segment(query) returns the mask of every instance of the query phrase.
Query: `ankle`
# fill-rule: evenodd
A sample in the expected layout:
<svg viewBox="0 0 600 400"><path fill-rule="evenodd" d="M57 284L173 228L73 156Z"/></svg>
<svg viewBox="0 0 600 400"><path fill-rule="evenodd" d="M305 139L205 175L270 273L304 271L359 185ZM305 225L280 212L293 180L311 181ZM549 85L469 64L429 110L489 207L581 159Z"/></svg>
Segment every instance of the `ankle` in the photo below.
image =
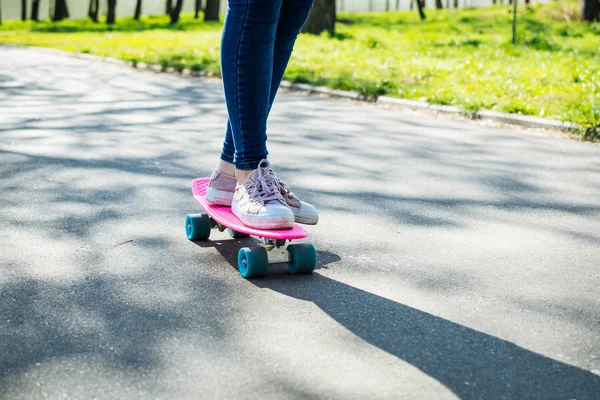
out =
<svg viewBox="0 0 600 400"><path fill-rule="evenodd" d="M219 170L224 173L233 176L235 176L235 166L232 164L223 160L220 160L218 167L218 171Z"/></svg>
<svg viewBox="0 0 600 400"><path fill-rule="evenodd" d="M235 176L237 181L240 185L244 183L250 176L254 171L255 170L237 170L236 168L235 172Z"/></svg>

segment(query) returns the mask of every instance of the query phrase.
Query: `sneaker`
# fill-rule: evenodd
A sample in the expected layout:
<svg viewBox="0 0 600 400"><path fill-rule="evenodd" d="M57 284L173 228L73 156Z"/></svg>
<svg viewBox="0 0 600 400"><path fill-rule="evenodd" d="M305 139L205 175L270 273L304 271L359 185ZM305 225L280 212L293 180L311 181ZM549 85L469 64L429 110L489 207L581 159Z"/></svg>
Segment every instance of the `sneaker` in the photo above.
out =
<svg viewBox="0 0 600 400"><path fill-rule="evenodd" d="M257 168L243 184L237 184L231 205L233 214L237 216L243 224L251 228L262 229L288 229L293 227L294 223L294 214L288 206L280 193L277 178L271 169L268 160L262 160Z"/></svg>
<svg viewBox="0 0 600 400"><path fill-rule="evenodd" d="M318 217L318 212L315 207L305 202L299 200L291 191L290 187L280 179L276 177L276 179L279 190L287 205L292 211L295 218L295 222L305 224L313 225L317 224L319 216Z"/></svg>
<svg viewBox="0 0 600 400"><path fill-rule="evenodd" d="M212 173L206 193L206 200L214 204L227 206L231 206L237 182L235 176L227 174L217 169Z"/></svg>

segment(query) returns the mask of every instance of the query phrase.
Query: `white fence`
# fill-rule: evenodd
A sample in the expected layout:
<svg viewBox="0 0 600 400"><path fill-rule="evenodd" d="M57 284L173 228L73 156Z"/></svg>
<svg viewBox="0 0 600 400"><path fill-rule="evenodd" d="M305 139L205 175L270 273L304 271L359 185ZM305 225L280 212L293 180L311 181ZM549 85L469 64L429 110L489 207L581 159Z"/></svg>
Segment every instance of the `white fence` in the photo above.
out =
<svg viewBox="0 0 600 400"><path fill-rule="evenodd" d="M387 3L393 9L409 10L411 0L337 0L339 10L352 12L365 11L385 11ZM21 14L21 0L0 0L2 11L2 18L6 20L19 19ZM68 8L71 19L86 18L89 5L89 0L67 0ZM143 0L142 7L143 14L160 14L165 12L166 0ZM136 0L117 0L117 16L133 16ZM492 5L492 0L459 0L459 7L483 7ZM39 19L48 19L51 0L40 0L40 6ZM195 0L184 0L183 12L191 12L194 8ZM101 13L105 13L107 6L107 0L100 0ZM444 7L453 6L455 0L441 0ZM435 0L425 0L428 8L435 6ZM28 18L31 11L31 0L28 0ZM223 12L226 5L226 0L221 0L221 5ZM508 0L504 1L507 5Z"/></svg>

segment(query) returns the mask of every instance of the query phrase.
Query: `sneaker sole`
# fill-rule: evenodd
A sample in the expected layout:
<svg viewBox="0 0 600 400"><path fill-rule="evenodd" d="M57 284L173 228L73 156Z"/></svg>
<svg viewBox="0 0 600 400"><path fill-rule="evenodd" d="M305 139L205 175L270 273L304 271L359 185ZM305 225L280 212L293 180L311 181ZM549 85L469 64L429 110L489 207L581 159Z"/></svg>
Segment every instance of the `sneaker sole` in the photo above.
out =
<svg viewBox="0 0 600 400"><path fill-rule="evenodd" d="M231 206L233 199L234 193L225 191L217 190L209 187L206 192L206 200L214 204L227 206Z"/></svg>
<svg viewBox="0 0 600 400"><path fill-rule="evenodd" d="M294 208L290 207L294 215L295 221L297 223L305 224L310 225L316 225L318 222L319 216L318 218L318 213L308 213L300 214L300 212L295 212Z"/></svg>
<svg viewBox="0 0 600 400"><path fill-rule="evenodd" d="M285 216L277 217L275 218L271 217L267 220L260 216L249 214L251 215L243 215L238 208L236 203L234 201L231 206L232 212L242 223L248 227L256 229L265 229L270 230L285 229L289 229L293 228L294 224L294 219Z"/></svg>

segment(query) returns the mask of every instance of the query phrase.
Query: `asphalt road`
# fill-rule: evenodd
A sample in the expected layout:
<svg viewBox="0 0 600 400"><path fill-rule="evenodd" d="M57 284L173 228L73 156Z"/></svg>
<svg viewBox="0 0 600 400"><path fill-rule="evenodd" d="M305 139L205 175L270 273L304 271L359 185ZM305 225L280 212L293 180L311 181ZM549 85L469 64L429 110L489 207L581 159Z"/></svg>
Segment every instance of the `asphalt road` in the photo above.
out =
<svg viewBox="0 0 600 400"><path fill-rule="evenodd" d="M300 197L318 206L322 218L309 237L318 249L319 267L311 276L291 276L280 265L265 279L243 280L234 265L239 246L253 245L253 239L233 240L218 231L209 242L189 242L184 235L184 215L199 211L189 188L194 177L208 175L217 164L226 118L220 82L158 74L28 50L0 47L0 399L76 398L179 399L189 398L478 399L600 399L600 146L545 133L487 127L476 123L288 93L280 94L269 125L269 156L275 169Z"/></svg>

